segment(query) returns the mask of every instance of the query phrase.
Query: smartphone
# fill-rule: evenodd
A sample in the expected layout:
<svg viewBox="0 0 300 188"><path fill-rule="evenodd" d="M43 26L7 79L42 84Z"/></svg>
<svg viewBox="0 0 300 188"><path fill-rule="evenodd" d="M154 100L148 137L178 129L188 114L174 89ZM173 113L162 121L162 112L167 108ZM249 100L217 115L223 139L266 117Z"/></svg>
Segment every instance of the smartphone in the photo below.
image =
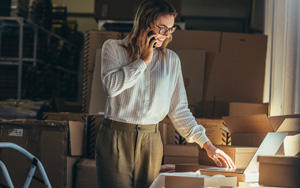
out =
<svg viewBox="0 0 300 188"><path fill-rule="evenodd" d="M151 31L148 32L148 36L152 35L153 33L152 29ZM154 39L155 41L155 37L152 37L149 42L149 45ZM156 42L155 42L153 46L153 48L155 48Z"/></svg>

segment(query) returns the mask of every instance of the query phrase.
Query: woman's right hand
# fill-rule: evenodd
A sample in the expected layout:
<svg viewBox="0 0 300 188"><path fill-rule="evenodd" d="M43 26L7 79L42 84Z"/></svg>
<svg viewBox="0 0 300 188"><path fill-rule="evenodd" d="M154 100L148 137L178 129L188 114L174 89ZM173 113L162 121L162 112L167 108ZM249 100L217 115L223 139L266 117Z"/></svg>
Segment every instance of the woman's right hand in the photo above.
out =
<svg viewBox="0 0 300 188"><path fill-rule="evenodd" d="M146 39L144 46L143 44L141 56L140 58L146 63L147 66L149 64L152 59L153 55L153 49L154 49L153 47L155 42L157 42L156 35L156 34L152 33L154 34L149 35L149 37L146 33L147 38L147 41ZM156 38L155 39L150 42L150 41L152 38ZM149 31L147 33L150 32L150 28Z"/></svg>

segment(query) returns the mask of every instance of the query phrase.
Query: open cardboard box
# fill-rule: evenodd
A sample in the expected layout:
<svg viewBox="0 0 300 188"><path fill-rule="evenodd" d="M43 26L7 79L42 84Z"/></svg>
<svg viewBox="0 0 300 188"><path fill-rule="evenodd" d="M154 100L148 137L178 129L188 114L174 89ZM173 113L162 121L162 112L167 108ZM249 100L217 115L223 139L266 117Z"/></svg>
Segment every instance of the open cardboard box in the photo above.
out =
<svg viewBox="0 0 300 188"><path fill-rule="evenodd" d="M153 182L150 187L151 188L183 188L181 187L188 188L208 187L217 188L221 188L221 186L228 186L232 187L237 185L237 178L235 177L215 176L204 176L199 173L199 171L195 172L182 172L164 173L160 173Z"/></svg>
<svg viewBox="0 0 300 188"><path fill-rule="evenodd" d="M269 132L249 162L246 168L240 168L232 169L216 167L208 168L207 167L199 169L200 170L202 175L212 175L221 174L225 176L233 176L237 177L237 181L240 182L258 182L258 168L257 155L275 155L287 134L286 132L277 133L271 132ZM175 169L177 169L176 166Z"/></svg>
<svg viewBox="0 0 300 188"><path fill-rule="evenodd" d="M245 168L248 164L255 153L257 149L257 147L253 147L237 146L224 146L220 145L215 147L225 152L232 160L237 168ZM205 165L216 166L215 162L210 158L208 157L206 152L205 149L199 147L199 159L198 163L202 165ZM221 159L222 165L222 166L226 166L224 162Z"/></svg>
<svg viewBox="0 0 300 188"><path fill-rule="evenodd" d="M273 116L268 117L266 114L257 114L259 115L236 116L232 116L222 117L228 130L231 135L231 145L236 146L247 146L258 147L261 143L265 137L268 132L287 132L289 133L284 143L284 144L287 148L291 147L295 147L299 149L300 137L299 132L300 134L300 114L295 115ZM297 137L291 141L294 143L292 144L285 143L289 141L289 136ZM299 141L297 145L297 140ZM293 151L297 153L299 152Z"/></svg>
<svg viewBox="0 0 300 188"><path fill-rule="evenodd" d="M227 134L220 128L224 128L223 121L222 119L217 119L201 118L197 118L195 119L197 123L202 125L206 130L206 135L214 145L226 145L229 143L228 134ZM160 123L160 128L161 128L164 129L163 131L160 129L162 138L164 144L173 144L178 143L178 135L169 117L164 118ZM184 140L184 144L188 145L192 143L185 142Z"/></svg>
<svg viewBox="0 0 300 188"><path fill-rule="evenodd" d="M217 174L221 174L227 177L236 177L237 179L237 183L232 187L234 187L238 186L238 182L245 182L247 178L245 175L246 174L239 174L231 172L221 172L205 171L202 169L214 167L212 166L202 165L195 163L188 164L186 163L180 163L175 165L175 171L178 172L195 172L200 169L201 174L204 175L208 175L212 176Z"/></svg>

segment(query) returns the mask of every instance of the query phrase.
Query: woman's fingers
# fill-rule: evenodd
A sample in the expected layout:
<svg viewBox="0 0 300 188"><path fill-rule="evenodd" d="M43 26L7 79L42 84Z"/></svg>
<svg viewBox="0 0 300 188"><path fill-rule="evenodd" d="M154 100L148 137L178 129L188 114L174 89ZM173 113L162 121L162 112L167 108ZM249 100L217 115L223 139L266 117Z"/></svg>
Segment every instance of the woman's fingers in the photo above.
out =
<svg viewBox="0 0 300 188"><path fill-rule="evenodd" d="M152 47L154 43L153 41L156 41L157 43L156 34L152 34L148 36L147 39L146 46L151 45ZM152 45L151 44L152 42Z"/></svg>
<svg viewBox="0 0 300 188"><path fill-rule="evenodd" d="M203 147L205 148L208 155L219 167L222 166L220 159L224 162L227 168L235 168L235 166L232 160L226 153L221 150L217 148L209 141L205 143Z"/></svg>
<svg viewBox="0 0 300 188"><path fill-rule="evenodd" d="M221 150L218 149L216 152L218 157L219 158L224 162L227 168L236 168L231 158L225 153Z"/></svg>
<svg viewBox="0 0 300 188"><path fill-rule="evenodd" d="M218 165L217 166L221 167L222 165L221 161L217 158L219 158L218 154L215 154L213 157L214 162Z"/></svg>

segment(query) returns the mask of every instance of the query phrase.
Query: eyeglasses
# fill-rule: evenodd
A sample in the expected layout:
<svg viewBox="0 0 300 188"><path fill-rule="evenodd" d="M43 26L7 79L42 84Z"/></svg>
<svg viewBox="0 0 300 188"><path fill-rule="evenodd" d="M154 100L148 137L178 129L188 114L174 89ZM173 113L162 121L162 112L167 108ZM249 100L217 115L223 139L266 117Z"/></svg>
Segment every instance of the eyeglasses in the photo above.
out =
<svg viewBox="0 0 300 188"><path fill-rule="evenodd" d="M165 27L161 27L157 25L156 25L159 29L159 34L164 35L169 31L170 35L171 34L175 31L177 27L175 26L171 27L173 28L168 28L164 26Z"/></svg>

